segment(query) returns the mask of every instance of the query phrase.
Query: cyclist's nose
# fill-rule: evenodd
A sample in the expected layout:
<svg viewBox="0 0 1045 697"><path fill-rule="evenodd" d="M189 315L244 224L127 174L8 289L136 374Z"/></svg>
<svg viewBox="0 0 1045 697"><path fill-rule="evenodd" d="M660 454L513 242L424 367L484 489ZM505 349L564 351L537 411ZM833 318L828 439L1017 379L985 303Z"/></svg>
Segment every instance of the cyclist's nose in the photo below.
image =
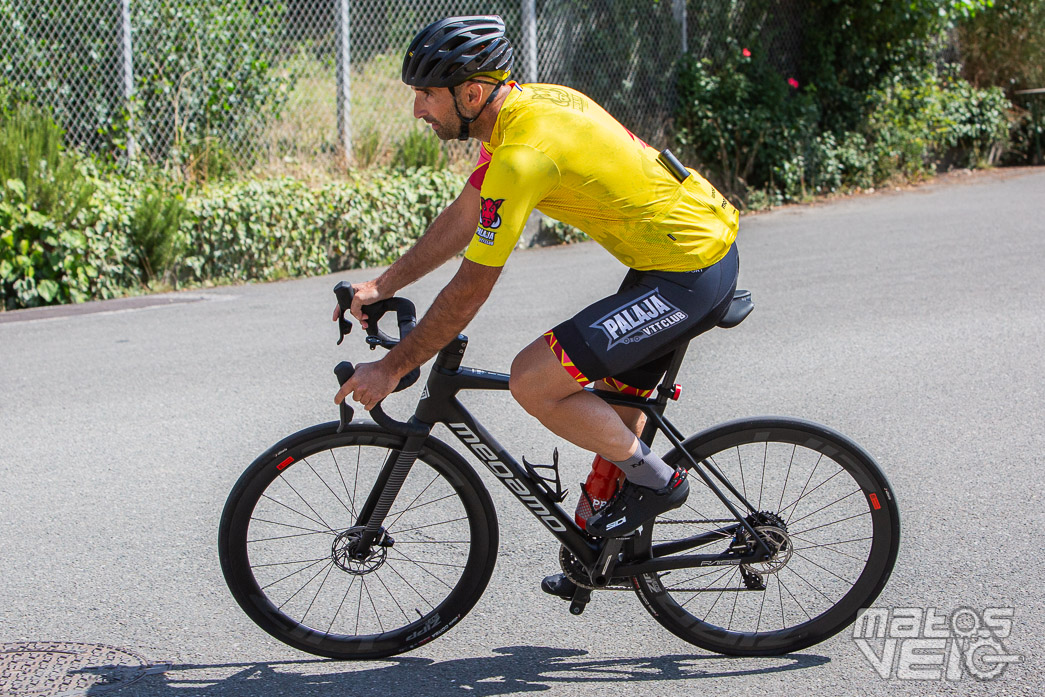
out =
<svg viewBox="0 0 1045 697"><path fill-rule="evenodd" d="M421 103L421 93L415 93L415 97L413 103L413 115L415 119L421 119L428 115L427 111L423 107Z"/></svg>

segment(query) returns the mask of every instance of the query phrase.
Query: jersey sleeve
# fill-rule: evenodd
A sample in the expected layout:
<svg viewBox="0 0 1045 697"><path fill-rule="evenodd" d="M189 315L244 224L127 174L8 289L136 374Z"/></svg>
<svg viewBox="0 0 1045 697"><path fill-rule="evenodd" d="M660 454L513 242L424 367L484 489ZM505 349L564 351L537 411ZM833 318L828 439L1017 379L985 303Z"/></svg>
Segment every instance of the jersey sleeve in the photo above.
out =
<svg viewBox="0 0 1045 697"><path fill-rule="evenodd" d="M487 169L491 159L491 152L485 143L480 146L479 156L468 181L474 188L481 190Z"/></svg>
<svg viewBox="0 0 1045 697"><path fill-rule="evenodd" d="M559 170L552 159L532 146L520 144L506 144L495 149L485 171L480 192L480 223L465 253L465 259L487 266L503 266L516 245L529 215L541 200L559 184Z"/></svg>

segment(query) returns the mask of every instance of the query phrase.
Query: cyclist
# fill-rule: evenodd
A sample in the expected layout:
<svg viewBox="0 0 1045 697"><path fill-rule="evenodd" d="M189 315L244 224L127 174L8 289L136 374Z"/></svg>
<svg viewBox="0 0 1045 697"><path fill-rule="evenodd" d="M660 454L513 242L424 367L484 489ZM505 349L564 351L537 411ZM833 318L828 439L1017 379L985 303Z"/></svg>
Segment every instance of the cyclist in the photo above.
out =
<svg viewBox="0 0 1045 697"><path fill-rule="evenodd" d="M635 410L611 406L582 388L587 385L644 396L651 394L666 369L669 354L679 344L716 325L730 303L736 284L738 211L702 177L642 142L588 97L564 86L510 82L513 52L499 16L445 18L426 27L414 38L403 61L402 80L414 89L414 116L427 122L441 140L477 138L482 143L478 161L461 194L435 220L415 245L376 279L357 285L351 313L367 326L360 307L391 296L465 249L462 264L415 329L380 361L361 365L334 397L338 404L349 395L368 410L391 392L401 377L429 359L464 329L488 297L533 208L582 230L628 267L618 292L585 308L537 338L516 356L510 370L510 390L522 407L557 435L618 465L627 477L616 496L586 522L589 534L606 537L627 535L658 514L681 506L689 492L684 469L669 467L638 438L644 417ZM570 598L574 585L559 574L541 584L547 592Z"/></svg>

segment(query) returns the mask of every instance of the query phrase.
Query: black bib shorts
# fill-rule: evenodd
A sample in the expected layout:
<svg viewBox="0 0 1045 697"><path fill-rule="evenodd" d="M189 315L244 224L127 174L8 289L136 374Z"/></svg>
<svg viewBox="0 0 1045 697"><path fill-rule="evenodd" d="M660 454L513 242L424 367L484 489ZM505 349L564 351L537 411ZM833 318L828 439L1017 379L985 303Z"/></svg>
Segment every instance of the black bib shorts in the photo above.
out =
<svg viewBox="0 0 1045 697"><path fill-rule="evenodd" d="M675 348L717 325L730 305L737 282L739 266L737 249L735 243L723 259L709 267L691 272L645 271L629 270L616 294L597 301L546 333L544 337L564 368L582 385L601 379L622 392L646 397L654 390L668 367L670 355Z"/></svg>

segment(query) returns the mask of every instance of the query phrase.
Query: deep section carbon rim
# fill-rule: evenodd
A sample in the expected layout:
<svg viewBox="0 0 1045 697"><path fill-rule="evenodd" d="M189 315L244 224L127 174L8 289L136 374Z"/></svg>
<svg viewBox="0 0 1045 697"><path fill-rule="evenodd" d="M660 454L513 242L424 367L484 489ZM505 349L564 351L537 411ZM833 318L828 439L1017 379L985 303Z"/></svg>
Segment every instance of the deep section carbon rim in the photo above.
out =
<svg viewBox="0 0 1045 697"><path fill-rule="evenodd" d="M359 514L387 458L395 456L398 437L376 431L355 430L341 435L330 433L306 439L282 452L275 447L249 470L230 498L222 524L223 564L231 590L252 619L282 641L316 654L338 657L373 657L406 651L442 633L474 605L489 579L495 553L496 525L485 489L478 493L471 478L430 447L423 449L384 523L378 541L364 554L358 553Z"/></svg>
<svg viewBox="0 0 1045 697"><path fill-rule="evenodd" d="M850 624L858 610L874 601L892 570L899 539L899 519L891 489L875 463L858 446L828 429L796 420L766 419L731 423L687 441L689 451L710 470L720 472L755 510L751 511L716 480L722 490L775 552L773 558L757 564L698 567L642 576L638 580L640 596L653 616L679 637L718 652L743 655L783 654L821 641ZM653 530L653 546L711 532L713 541L685 554L716 554L751 546L750 535L742 530L719 499L691 473L691 496L683 507L658 518Z"/></svg>

